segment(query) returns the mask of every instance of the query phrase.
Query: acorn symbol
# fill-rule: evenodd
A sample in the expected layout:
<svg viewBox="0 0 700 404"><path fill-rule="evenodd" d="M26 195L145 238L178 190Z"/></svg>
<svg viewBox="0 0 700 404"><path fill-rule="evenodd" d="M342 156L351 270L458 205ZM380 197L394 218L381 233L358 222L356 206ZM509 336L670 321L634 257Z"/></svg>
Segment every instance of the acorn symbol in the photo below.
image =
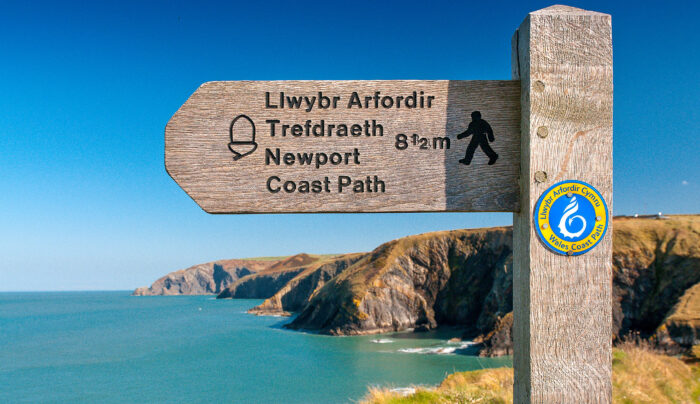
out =
<svg viewBox="0 0 700 404"><path fill-rule="evenodd" d="M252 120L248 116L241 114L233 119L230 125L230 142L228 145L229 150L234 154L233 159L235 161L254 152L257 148L257 144L255 141L255 126Z"/></svg>

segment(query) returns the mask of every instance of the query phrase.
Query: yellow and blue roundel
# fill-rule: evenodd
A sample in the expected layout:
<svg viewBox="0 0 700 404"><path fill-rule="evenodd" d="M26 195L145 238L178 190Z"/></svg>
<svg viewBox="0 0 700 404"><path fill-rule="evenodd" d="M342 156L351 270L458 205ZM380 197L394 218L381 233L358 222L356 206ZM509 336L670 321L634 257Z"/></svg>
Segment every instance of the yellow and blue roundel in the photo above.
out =
<svg viewBox="0 0 700 404"><path fill-rule="evenodd" d="M543 243L553 251L565 255L581 255L594 248L603 237L607 229L609 217L607 206L601 194L592 186L584 182L571 180L556 183L541 195L535 207L534 216L538 235Z"/></svg>

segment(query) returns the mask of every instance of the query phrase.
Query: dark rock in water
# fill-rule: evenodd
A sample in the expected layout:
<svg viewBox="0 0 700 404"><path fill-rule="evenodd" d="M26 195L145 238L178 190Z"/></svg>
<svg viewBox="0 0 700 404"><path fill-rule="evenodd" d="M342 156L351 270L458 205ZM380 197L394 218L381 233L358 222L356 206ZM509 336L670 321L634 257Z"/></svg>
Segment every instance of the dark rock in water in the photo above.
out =
<svg viewBox="0 0 700 404"><path fill-rule="evenodd" d="M419 325L414 328L414 332L427 332L431 330L431 325L427 324L423 324Z"/></svg>
<svg viewBox="0 0 700 404"><path fill-rule="evenodd" d="M513 313L511 312L496 321L495 327L486 335L478 337L475 342L481 342L482 346L479 352L480 356L492 357L494 356L513 355L513 341L512 337Z"/></svg>

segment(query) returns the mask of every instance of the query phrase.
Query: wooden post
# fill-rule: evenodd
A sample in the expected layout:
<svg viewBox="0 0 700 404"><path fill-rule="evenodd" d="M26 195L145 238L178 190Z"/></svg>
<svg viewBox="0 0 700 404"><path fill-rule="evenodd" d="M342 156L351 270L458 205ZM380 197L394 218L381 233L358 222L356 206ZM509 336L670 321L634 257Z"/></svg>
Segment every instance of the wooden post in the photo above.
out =
<svg viewBox="0 0 700 404"><path fill-rule="evenodd" d="M575 256L560 255L547 250L539 240L534 228L533 211L540 195L554 183L564 180L583 180L599 190L608 203L609 215L612 211L612 97L613 93L611 19L609 15L563 6L552 6L529 14L513 37L513 78L521 80L521 211L514 214L514 358L515 375L514 402L519 403L610 403L612 398L611 363L612 315L611 311L612 233L610 228L599 244L586 254Z"/></svg>

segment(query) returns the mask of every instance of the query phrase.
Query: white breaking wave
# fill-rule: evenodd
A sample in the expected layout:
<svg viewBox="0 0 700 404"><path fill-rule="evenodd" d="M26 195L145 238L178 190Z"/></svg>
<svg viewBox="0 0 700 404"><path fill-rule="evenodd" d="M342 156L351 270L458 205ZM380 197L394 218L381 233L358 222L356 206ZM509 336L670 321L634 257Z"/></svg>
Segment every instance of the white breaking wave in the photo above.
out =
<svg viewBox="0 0 700 404"><path fill-rule="evenodd" d="M389 389L391 390L389 391L394 392L399 394L403 396L407 396L413 394L417 391L416 388L412 387L400 387L396 388Z"/></svg>
<svg viewBox="0 0 700 404"><path fill-rule="evenodd" d="M381 338L379 339L372 339L371 342L374 343L382 344L389 343L393 343L394 341L390 339Z"/></svg>
<svg viewBox="0 0 700 404"><path fill-rule="evenodd" d="M457 351L467 348L475 344L472 342L460 342L459 345L454 345L433 347L415 348L403 348L397 351L405 353L430 354L436 354L440 355L449 354L453 354Z"/></svg>

